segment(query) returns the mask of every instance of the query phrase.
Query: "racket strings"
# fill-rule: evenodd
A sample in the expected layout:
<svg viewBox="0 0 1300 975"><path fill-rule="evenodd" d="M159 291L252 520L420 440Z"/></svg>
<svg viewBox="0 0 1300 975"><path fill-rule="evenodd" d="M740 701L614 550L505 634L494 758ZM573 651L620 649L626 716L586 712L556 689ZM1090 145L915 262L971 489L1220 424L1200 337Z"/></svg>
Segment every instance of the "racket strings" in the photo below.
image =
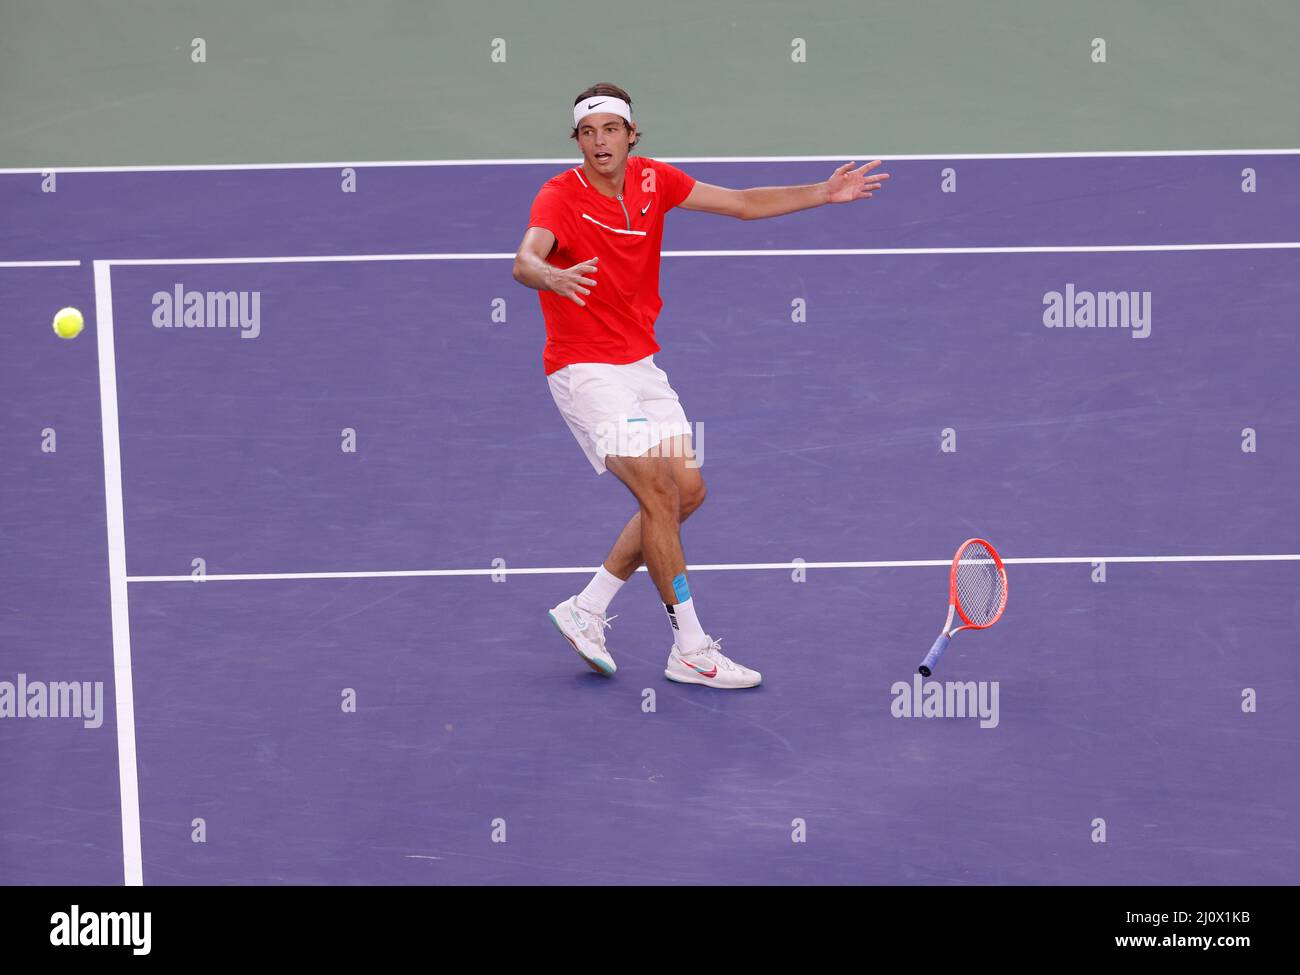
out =
<svg viewBox="0 0 1300 975"><path fill-rule="evenodd" d="M1006 590L1003 576L990 550L982 545L976 544L967 547L958 560L956 579L958 602L966 618L975 625L987 625L997 618L1005 604Z"/></svg>

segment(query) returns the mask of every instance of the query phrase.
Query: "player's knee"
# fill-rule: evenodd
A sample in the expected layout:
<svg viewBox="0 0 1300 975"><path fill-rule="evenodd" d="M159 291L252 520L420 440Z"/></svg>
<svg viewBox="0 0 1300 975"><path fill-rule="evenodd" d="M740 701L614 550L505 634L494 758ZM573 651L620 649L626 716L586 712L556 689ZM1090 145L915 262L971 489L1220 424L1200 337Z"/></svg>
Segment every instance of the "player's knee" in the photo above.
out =
<svg viewBox="0 0 1300 975"><path fill-rule="evenodd" d="M643 508L652 516L666 516L675 515L680 511L681 499L678 487L666 465L656 465L656 469L645 479L638 494L638 498Z"/></svg>
<svg viewBox="0 0 1300 975"><path fill-rule="evenodd" d="M702 479L698 479L685 486L679 488L680 508L682 517L685 518L698 509L704 502L707 496L707 489Z"/></svg>

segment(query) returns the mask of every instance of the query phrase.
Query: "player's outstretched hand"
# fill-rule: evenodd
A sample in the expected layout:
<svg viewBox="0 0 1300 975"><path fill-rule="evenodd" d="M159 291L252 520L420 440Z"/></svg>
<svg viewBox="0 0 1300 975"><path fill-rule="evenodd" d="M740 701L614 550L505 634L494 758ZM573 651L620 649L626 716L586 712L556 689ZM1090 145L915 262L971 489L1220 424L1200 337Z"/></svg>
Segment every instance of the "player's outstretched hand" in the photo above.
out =
<svg viewBox="0 0 1300 975"><path fill-rule="evenodd" d="M883 181L890 179L889 173L874 173L870 172L882 164L881 160L875 160L853 171L854 162L847 163L837 168L827 182L829 203L845 203L860 199L869 198L881 188Z"/></svg>
<svg viewBox="0 0 1300 975"><path fill-rule="evenodd" d="M585 308L585 303L578 295L590 295L590 288L596 285L596 280L583 276L587 273L594 274L598 271L596 264L598 257L593 257L588 261L577 264L569 268L556 271L551 278L551 290Z"/></svg>

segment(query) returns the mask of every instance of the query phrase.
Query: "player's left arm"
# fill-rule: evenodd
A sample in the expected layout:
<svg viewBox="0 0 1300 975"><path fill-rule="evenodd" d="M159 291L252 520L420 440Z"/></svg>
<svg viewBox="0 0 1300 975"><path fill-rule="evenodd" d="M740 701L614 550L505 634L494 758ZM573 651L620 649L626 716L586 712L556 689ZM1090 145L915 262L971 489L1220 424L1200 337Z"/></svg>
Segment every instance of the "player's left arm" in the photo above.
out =
<svg viewBox="0 0 1300 975"><path fill-rule="evenodd" d="M782 215L831 203L846 203L869 198L889 179L889 174L871 172L881 165L881 160L876 160L854 170L852 162L839 166L825 182L800 186L762 187L736 190L697 181L690 193L680 205L685 209L715 213L745 220L752 220Z"/></svg>

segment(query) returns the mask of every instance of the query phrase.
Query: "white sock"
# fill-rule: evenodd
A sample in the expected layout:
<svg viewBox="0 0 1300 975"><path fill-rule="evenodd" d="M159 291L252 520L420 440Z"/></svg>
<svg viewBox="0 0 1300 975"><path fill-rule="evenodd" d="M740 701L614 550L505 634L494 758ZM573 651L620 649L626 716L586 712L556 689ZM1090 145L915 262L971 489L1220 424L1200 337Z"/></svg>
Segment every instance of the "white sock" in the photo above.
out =
<svg viewBox="0 0 1300 975"><path fill-rule="evenodd" d="M613 598L624 584L624 580L620 579L607 571L602 565L584 590L576 597L578 607L592 614L604 614Z"/></svg>
<svg viewBox="0 0 1300 975"><path fill-rule="evenodd" d="M688 654L704 649L709 641L698 620L688 585L684 573L678 575L673 581L674 590L680 602L673 604L665 604L665 609L673 629L674 642L681 653Z"/></svg>

